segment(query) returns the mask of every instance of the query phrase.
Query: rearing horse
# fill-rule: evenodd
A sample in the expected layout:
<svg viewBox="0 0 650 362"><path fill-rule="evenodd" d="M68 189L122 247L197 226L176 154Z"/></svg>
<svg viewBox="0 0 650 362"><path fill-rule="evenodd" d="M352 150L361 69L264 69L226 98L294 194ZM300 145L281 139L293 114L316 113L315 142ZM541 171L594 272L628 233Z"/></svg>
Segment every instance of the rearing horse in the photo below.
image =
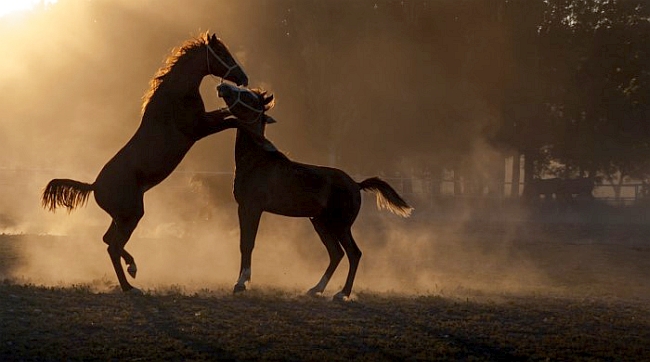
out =
<svg viewBox="0 0 650 362"><path fill-rule="evenodd" d="M69 211L86 202L89 195L93 190L96 203L112 217L112 223L103 237L122 291L129 291L134 289L126 279L120 258L124 258L129 274L135 278L137 269L134 259L124 248L144 213L143 197L145 192L163 181L176 167L197 140L225 129L237 126L237 122L226 109L206 112L199 90L200 83L204 77L211 74L245 86L248 82L247 76L226 47L214 34L205 33L197 38L188 40L173 52L155 75L144 98L141 124L131 139L103 168L92 184L66 179L53 179L45 188L42 198L42 206L52 211L59 207L66 207Z"/></svg>
<svg viewBox="0 0 650 362"><path fill-rule="evenodd" d="M239 278L234 288L234 292L244 291L251 276L251 257L261 215L264 211L287 216L309 218L329 254L330 262L318 284L309 290L307 294L316 295L323 292L345 252L349 261L349 271L343 289L334 296L335 301L349 298L357 269L362 254L351 233L351 227L359 213L361 202L361 189L376 192L378 208L385 208L398 215L408 217L413 210L390 185L375 176L358 183L344 172L338 169L298 163L290 160L269 142L260 142L258 138L263 138L266 124L276 122L264 112L273 107L273 97L259 90L247 90L224 83L218 86L219 96L223 98L231 111L241 122L237 132L235 148L235 166L234 195L239 207L241 265Z"/></svg>

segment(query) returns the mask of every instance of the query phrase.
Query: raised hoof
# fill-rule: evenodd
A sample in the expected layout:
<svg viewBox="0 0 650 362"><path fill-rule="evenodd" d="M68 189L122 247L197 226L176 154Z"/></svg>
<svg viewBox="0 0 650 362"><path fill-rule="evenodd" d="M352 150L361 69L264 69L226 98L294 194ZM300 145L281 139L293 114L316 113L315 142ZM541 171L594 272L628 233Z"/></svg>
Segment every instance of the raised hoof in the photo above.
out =
<svg viewBox="0 0 650 362"><path fill-rule="evenodd" d="M246 288L245 284L235 284L233 291L234 294L237 294L245 291L246 289Z"/></svg>
<svg viewBox="0 0 650 362"><path fill-rule="evenodd" d="M333 296L333 301L338 302L346 302L350 301L350 297L342 292L339 292Z"/></svg>
<svg viewBox="0 0 650 362"><path fill-rule="evenodd" d="M129 275L133 278L136 278L137 268L134 264L127 266L127 271Z"/></svg>

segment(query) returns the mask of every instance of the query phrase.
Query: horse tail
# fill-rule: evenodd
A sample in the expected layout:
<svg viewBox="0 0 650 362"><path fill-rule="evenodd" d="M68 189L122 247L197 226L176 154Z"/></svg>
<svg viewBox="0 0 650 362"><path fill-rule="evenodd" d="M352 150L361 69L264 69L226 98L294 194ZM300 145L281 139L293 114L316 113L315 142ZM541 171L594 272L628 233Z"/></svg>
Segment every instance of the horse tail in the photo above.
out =
<svg viewBox="0 0 650 362"><path fill-rule="evenodd" d="M409 217L413 209L389 184L377 177L372 177L358 183L362 190L373 191L377 196L377 205L379 209L386 209L397 215L404 217Z"/></svg>
<svg viewBox="0 0 650 362"><path fill-rule="evenodd" d="M58 206L62 206L67 208L68 212L72 211L76 207L80 205L84 205L87 201L89 194L94 190L94 185L73 180L67 179L52 179L44 189L41 202L43 207L51 211L55 211Z"/></svg>

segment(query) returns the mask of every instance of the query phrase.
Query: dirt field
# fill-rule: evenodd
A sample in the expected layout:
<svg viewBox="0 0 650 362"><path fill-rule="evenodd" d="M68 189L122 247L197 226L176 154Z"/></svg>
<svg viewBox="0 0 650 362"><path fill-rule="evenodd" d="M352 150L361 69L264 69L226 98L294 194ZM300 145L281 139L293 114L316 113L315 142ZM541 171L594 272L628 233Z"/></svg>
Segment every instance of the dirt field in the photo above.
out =
<svg viewBox="0 0 650 362"><path fill-rule="evenodd" d="M491 223L475 223L447 230L435 238L437 250L411 267L424 270L429 263L438 265L428 274L449 283L415 292L373 290L369 285L383 276L406 281L412 276L403 266L405 279L373 267L392 261L390 253L379 255L366 245L353 302L337 303L329 300L337 286L331 286L326 297L313 299L301 295L310 285L301 282L294 288L258 285L244 295L232 296L228 286L188 290L181 284L147 288L144 296L128 295L111 291L115 284L112 275L79 285L41 286L10 277L0 285L0 360L314 360L617 360L650 360L650 245L646 242L647 228L640 226L563 224L526 224L515 227ZM7 235L0 237L1 273L5 275L22 263L19 251L40 238ZM535 272L536 278L516 278L523 265ZM370 238L386 231L379 228L374 233L364 229L361 233ZM451 248L451 241L463 240L461 247ZM437 221L436 228L443 229L444 221ZM52 242L44 235L41 242Z"/></svg>
<svg viewBox="0 0 650 362"><path fill-rule="evenodd" d="M603 299L584 299L504 296L495 300L464 300L436 297L407 297L367 294L360 294L355 302L340 304L324 299L313 299L279 291L255 292L235 297L224 291L199 293L191 296L173 293L133 296L118 294L94 294L83 288L47 288L6 284L1 286L0 315L3 320L0 341L0 359L5 360L198 360L209 359L240 360L520 360L649 360L650 311L646 303Z"/></svg>

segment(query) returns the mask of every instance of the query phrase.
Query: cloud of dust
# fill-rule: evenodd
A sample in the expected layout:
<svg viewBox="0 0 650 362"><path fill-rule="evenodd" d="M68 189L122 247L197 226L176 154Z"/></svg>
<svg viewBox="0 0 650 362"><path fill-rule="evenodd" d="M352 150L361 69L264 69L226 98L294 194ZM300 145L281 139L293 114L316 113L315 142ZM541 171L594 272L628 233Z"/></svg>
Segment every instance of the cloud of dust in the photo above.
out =
<svg viewBox="0 0 650 362"><path fill-rule="evenodd" d="M499 107L493 96L472 86L476 74L453 68L474 58L456 59L458 45L437 34L428 49L388 21L358 22L354 11L365 11L361 1L341 12L347 2L322 2L194 1L190 7L185 1L62 1L20 24L0 24L0 45L10 50L0 62L0 114L0 178L4 187L0 194L0 233L22 235L19 262L5 277L45 284L94 283L116 285L116 279L102 237L111 220L90 198L88 205L69 214L63 211L52 214L40 209L40 192L51 178L69 178L89 182L131 136L139 124L141 98L153 74L173 47L202 30L214 30L229 46L251 78L251 86L263 86L277 95L278 105L272 114L279 122L268 129L269 139L299 162L335 165L355 176L408 174L419 168L446 169L462 156L465 174L488 179L500 154L487 142L485 128L500 122ZM446 219L422 206L427 202L411 196L416 209L414 217L406 220L375 210L374 196L368 196L353 231L363 255L354 291L389 291L411 294L453 294L466 289L519 292L550 283L529 255L519 252L514 242L518 237L514 229L491 234L467 231L475 214L475 205L460 207ZM134 256L139 269L134 285L148 290L179 285L189 291L233 285L239 270L239 235L236 208L231 192L235 131L226 131L197 143L172 177L145 195L145 216L126 247ZM327 253L308 220L264 214L253 256L253 286L307 290L319 280L328 263ZM200 87L208 111L222 105L213 90L217 82L208 77ZM326 292L334 293L343 285L348 265L344 258ZM493 71L478 75L498 90L501 65L496 58ZM191 177L202 173L210 182L197 186ZM506 44L490 53L508 53Z"/></svg>
<svg viewBox="0 0 650 362"><path fill-rule="evenodd" d="M355 284L355 292L361 291L458 296L469 291L514 293L538 291L551 286L543 271L537 268L526 254L518 252L514 244L517 236L507 230L494 233L468 232L462 223L428 222L415 215L413 219L404 219L376 209L373 195L366 195L359 218L352 231L363 255ZM147 212L127 246L140 269L133 285L151 290L164 290L176 285L187 292L209 289L230 288L237 279L239 268L239 234L235 202L213 197L206 203L206 190L191 191L171 185L163 185L146 196ZM12 277L49 285L70 284L91 284L100 290L107 285L116 285L116 279L102 240L102 224L88 224L90 209L98 209L92 205L69 215L58 215L55 225L65 225L64 236L54 238L42 236L24 240L20 265L12 271ZM328 254L307 218L289 218L265 213L262 218L253 256L252 288L282 288L304 292L316 284L328 264ZM325 293L330 295L341 289L347 275L348 263L344 257ZM213 184L222 194L230 179ZM108 218L94 215L106 222Z"/></svg>

